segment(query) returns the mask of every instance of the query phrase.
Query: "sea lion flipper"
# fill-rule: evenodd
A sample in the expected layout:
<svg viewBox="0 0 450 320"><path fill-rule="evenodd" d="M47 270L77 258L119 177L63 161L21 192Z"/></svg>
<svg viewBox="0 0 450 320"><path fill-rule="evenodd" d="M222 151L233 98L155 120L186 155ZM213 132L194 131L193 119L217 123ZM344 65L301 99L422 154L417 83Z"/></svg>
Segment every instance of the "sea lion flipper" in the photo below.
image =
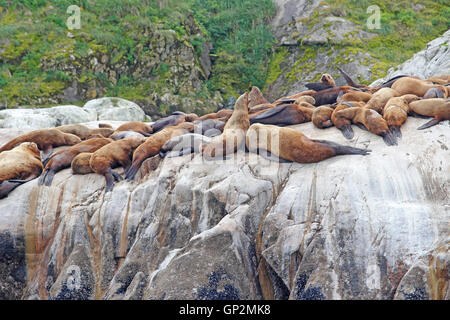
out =
<svg viewBox="0 0 450 320"><path fill-rule="evenodd" d="M52 170L48 170L46 176L45 181L45 185L47 186L51 186L55 173L56 172Z"/></svg>
<svg viewBox="0 0 450 320"><path fill-rule="evenodd" d="M107 193L113 190L114 184L114 177L112 173L111 172L107 172L105 175L106 182L106 186L105 191Z"/></svg>
<svg viewBox="0 0 450 320"><path fill-rule="evenodd" d="M44 183L45 182L48 171L48 169L45 169L44 172L43 171L38 181L38 186L42 186Z"/></svg>
<svg viewBox="0 0 450 320"><path fill-rule="evenodd" d="M389 131L385 131L387 132L383 132L381 135L383 139L386 144L386 145L390 146L397 145L397 141L395 136Z"/></svg>
<svg viewBox="0 0 450 320"><path fill-rule="evenodd" d="M265 119L275 115L279 113L285 109L284 107L280 106L269 109L260 114L250 118L250 122L253 123L257 121Z"/></svg>
<svg viewBox="0 0 450 320"><path fill-rule="evenodd" d="M354 133L352 128L351 125L346 125L339 128L338 128L342 133L345 138L350 140L351 139L354 137Z"/></svg>
<svg viewBox="0 0 450 320"><path fill-rule="evenodd" d="M139 166L135 164L133 165L131 165L129 169L126 172L125 178L127 181L131 181L135 179L134 178L136 174L139 169L140 165Z"/></svg>
<svg viewBox="0 0 450 320"><path fill-rule="evenodd" d="M345 145L343 145L327 140L312 140L312 141L320 143L326 145L330 147L335 151L336 155L348 155L352 154L357 155L367 155L373 150L367 149L363 149Z"/></svg>
<svg viewBox="0 0 450 320"><path fill-rule="evenodd" d="M29 180L22 180L24 181L18 180L6 180L0 182L0 200L9 196L7 195L17 187L22 184L28 181Z"/></svg>
<svg viewBox="0 0 450 320"><path fill-rule="evenodd" d="M357 88L361 85L356 84L351 78L351 77L347 75L349 74L346 74L343 70L338 67L337 68L343 76L348 84L349 85L353 87Z"/></svg>
<svg viewBox="0 0 450 320"><path fill-rule="evenodd" d="M395 137L400 139L402 138L402 134L401 130L399 126L389 126L390 131Z"/></svg>
<svg viewBox="0 0 450 320"><path fill-rule="evenodd" d="M417 130L421 130L432 127L433 126L439 123L442 120L438 119L435 118L433 119L421 126L417 128Z"/></svg>

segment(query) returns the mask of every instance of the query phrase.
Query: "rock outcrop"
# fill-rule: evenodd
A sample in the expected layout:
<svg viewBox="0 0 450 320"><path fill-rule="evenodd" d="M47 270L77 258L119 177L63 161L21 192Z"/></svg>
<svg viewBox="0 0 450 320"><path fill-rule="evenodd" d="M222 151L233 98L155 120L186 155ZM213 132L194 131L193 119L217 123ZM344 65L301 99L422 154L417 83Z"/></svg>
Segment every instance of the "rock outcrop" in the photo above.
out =
<svg viewBox="0 0 450 320"><path fill-rule="evenodd" d="M355 128L355 137L347 142L336 128L321 130L308 123L294 126L311 138L325 139L373 150L369 156L340 156L315 164L279 164L265 160L256 155L241 153L223 163L201 162L201 156L146 160L134 182L117 182L112 193L104 194L104 177L94 174L75 176L67 169L57 173L51 187L38 187L36 180L22 185L0 202L0 298L9 299L449 299L450 193L450 126L448 120L421 132L415 129L426 120L409 118L403 128L403 138L396 147L387 147L380 137ZM0 128L0 144L21 133Z"/></svg>

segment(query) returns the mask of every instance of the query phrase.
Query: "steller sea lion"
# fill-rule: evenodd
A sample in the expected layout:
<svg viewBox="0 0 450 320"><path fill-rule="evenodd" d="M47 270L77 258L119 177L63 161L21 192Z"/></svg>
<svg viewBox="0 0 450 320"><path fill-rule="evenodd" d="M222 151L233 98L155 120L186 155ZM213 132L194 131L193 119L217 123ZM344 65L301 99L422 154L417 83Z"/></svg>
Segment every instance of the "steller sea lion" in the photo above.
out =
<svg viewBox="0 0 450 320"><path fill-rule="evenodd" d="M133 180L137 172L141 166L143 161L158 154L162 146L170 139L176 136L182 135L194 131L195 127L194 123L190 122L183 122L176 126L172 126L166 127L162 130L154 134L150 137L141 145L137 147L133 153L131 166L126 171L126 179L130 181Z"/></svg>
<svg viewBox="0 0 450 320"><path fill-rule="evenodd" d="M211 142L212 138L202 135L194 133L190 133L179 136L174 137L167 141L161 148L159 152L160 157L163 158L169 153L174 154L168 157L173 157L180 156L192 153L197 153L201 152L203 146Z"/></svg>
<svg viewBox="0 0 450 320"><path fill-rule="evenodd" d="M430 78L426 79L426 81L432 82L432 83L441 85L445 85L450 83L450 75L437 75L439 76L434 76Z"/></svg>
<svg viewBox="0 0 450 320"><path fill-rule="evenodd" d="M130 137L134 136L137 137L143 137L145 136L140 133L135 131L121 131L114 133L109 137L114 140L119 140Z"/></svg>
<svg viewBox="0 0 450 320"><path fill-rule="evenodd" d="M439 98L447 98L448 96L448 91L446 88L446 87L440 85L436 87L434 87L429 89L423 97L424 99Z"/></svg>
<svg viewBox="0 0 450 320"><path fill-rule="evenodd" d="M32 180L38 177L41 173L43 169L43 166L41 161L40 152L37 146L34 142L24 142L15 147L11 150L5 151L0 154L0 199L7 197L10 192L18 186L24 183Z"/></svg>
<svg viewBox="0 0 450 320"><path fill-rule="evenodd" d="M195 114L186 114L182 112L178 111L173 113L171 114L173 115L158 120L151 125L152 129L153 129L153 133L155 133L161 130L166 127L171 126L176 126L181 123L184 122L193 122L193 121L201 119Z"/></svg>
<svg viewBox="0 0 450 320"><path fill-rule="evenodd" d="M270 103L263 95L259 88L255 86L253 86L249 94L249 106L248 104L249 109L255 106L263 104L270 104Z"/></svg>
<svg viewBox="0 0 450 320"><path fill-rule="evenodd" d="M71 165L72 173L75 174L83 174L94 173L94 172L90 166L90 160L93 153L90 153L84 152L79 154L72 160Z"/></svg>
<svg viewBox="0 0 450 320"><path fill-rule="evenodd" d="M426 94L429 89L437 87L440 87L440 85L435 85L419 79L411 77L404 77L395 81L392 85L392 89L396 90L399 95L413 94L417 96L422 97Z"/></svg>
<svg viewBox="0 0 450 320"><path fill-rule="evenodd" d="M233 114L227 122L221 135L214 137L210 143L203 147L203 156L207 159L209 159L220 156L224 157L228 154L234 153L239 148L245 144L245 134L250 125L248 114L248 93L243 93L237 100L235 104Z"/></svg>
<svg viewBox="0 0 450 320"><path fill-rule="evenodd" d="M371 151L342 145L326 140L316 140L310 139L295 129L271 125L253 124L249 129L246 136L246 146L250 152L258 153L264 150L269 152L278 159L302 163L313 163L321 161L334 156L340 155L353 154L366 155Z"/></svg>
<svg viewBox="0 0 450 320"><path fill-rule="evenodd" d="M55 129L57 129L65 133L69 133L77 136L81 139L84 140L88 138L88 137L92 135L99 134L103 136L104 137L108 137L115 131L111 128L98 128L92 129L80 124L68 124L70 125L65 125L56 127Z"/></svg>
<svg viewBox="0 0 450 320"><path fill-rule="evenodd" d="M92 153L115 140L112 139L102 137L104 138L93 138L79 143L66 149L58 151L51 156L49 160L45 166L44 171L39 180L38 183L39 186L45 183L46 186L51 186L54 175L59 171L71 166L72 161L79 153L88 152Z"/></svg>
<svg viewBox="0 0 450 320"><path fill-rule="evenodd" d="M305 87L311 90L319 91L331 88L336 86L335 80L334 80L332 76L326 73L321 76L320 83L309 83L305 85Z"/></svg>
<svg viewBox="0 0 450 320"><path fill-rule="evenodd" d="M331 120L331 117L334 111L334 109L330 107L326 106L320 106L315 109L312 114L311 119L311 120L316 127L322 129L327 128L333 126L333 124Z"/></svg>
<svg viewBox="0 0 450 320"><path fill-rule="evenodd" d="M10 150L15 147L21 143L26 142L32 142L36 143L37 147L43 152L43 161L45 161L49 156L52 152L54 146L55 147L67 145L72 146L82 141L78 136L60 131L60 130L54 128L52 129L47 129L35 130L22 135L11 140L0 148L0 153L4 151Z"/></svg>
<svg viewBox="0 0 450 320"><path fill-rule="evenodd" d="M311 121L313 109L312 109L294 104L283 104L277 106L258 114L249 117L250 124L256 123L271 124L282 126L293 125L307 122Z"/></svg>
<svg viewBox="0 0 450 320"><path fill-rule="evenodd" d="M385 143L389 146L394 145L398 145L395 137L390 131L386 121L379 113L374 110L363 107L352 107L354 108L349 108L336 112L336 118L344 118L350 120L355 124L360 124L364 126L367 130L377 135L382 136Z"/></svg>
<svg viewBox="0 0 450 320"><path fill-rule="evenodd" d="M152 127L142 122L136 121L130 121L132 122L127 122L119 126L114 132L114 134L119 132L126 131L132 131L137 132L141 134L146 137L150 136L153 132L153 131Z"/></svg>
<svg viewBox="0 0 450 320"><path fill-rule="evenodd" d="M325 90L319 91L311 95L315 100L316 101L315 106L320 106L325 105L332 104L336 103L339 96L339 95L344 94L350 91L355 90L353 87L349 86L336 86Z"/></svg>
<svg viewBox="0 0 450 320"><path fill-rule="evenodd" d="M372 94L367 92L357 91L350 91L339 98L337 102L339 103L342 102L347 102L358 101L367 102L372 98Z"/></svg>
<svg viewBox="0 0 450 320"><path fill-rule="evenodd" d="M392 134L398 138L402 138L402 135L400 127L406 122L409 111L409 103L420 98L415 95L409 95L411 94L398 97L394 97L388 100L383 110L382 114L384 119L385 119Z"/></svg>
<svg viewBox="0 0 450 320"><path fill-rule="evenodd" d="M233 110L227 109L222 109L215 113L210 113L202 116L197 119L198 120L214 119L219 120L226 122L231 116L233 112Z"/></svg>
<svg viewBox="0 0 450 320"><path fill-rule="evenodd" d="M289 103L295 102L294 101L303 96L312 96L316 93L318 93L314 90L307 90L296 94L280 98L274 102L275 105L281 103L288 103L288 101L292 100L294 100Z"/></svg>
<svg viewBox="0 0 450 320"><path fill-rule="evenodd" d="M352 139L354 135L354 133L351 124L351 120L344 117L337 116L337 112L349 108L357 107L361 107L364 106L364 102L343 102L337 104L331 116L331 120L334 125L338 129L342 132L343 136L347 139Z"/></svg>
<svg viewBox="0 0 450 320"><path fill-rule="evenodd" d="M388 100L394 97L401 96L398 92L391 88L381 88L379 91L375 92L365 106L365 108L371 109L377 111L375 112L381 113Z"/></svg>
<svg viewBox="0 0 450 320"><path fill-rule="evenodd" d="M437 98L433 99L425 99L411 102L409 105L410 109L411 110L420 115L432 117L435 118L430 121L419 127L418 130L425 129L435 125L443 120L450 120L450 99L444 99Z"/></svg>
<svg viewBox="0 0 450 320"><path fill-rule="evenodd" d="M118 180L122 180L122 177L115 171L113 169L121 165L126 171L130 167L131 161L131 156L136 149L148 139L152 138L153 136L148 138L132 137L112 142L102 147L93 153L89 162L90 166L94 172L105 176L106 182L106 188L105 192L108 192L112 190L114 185L114 179Z"/></svg>

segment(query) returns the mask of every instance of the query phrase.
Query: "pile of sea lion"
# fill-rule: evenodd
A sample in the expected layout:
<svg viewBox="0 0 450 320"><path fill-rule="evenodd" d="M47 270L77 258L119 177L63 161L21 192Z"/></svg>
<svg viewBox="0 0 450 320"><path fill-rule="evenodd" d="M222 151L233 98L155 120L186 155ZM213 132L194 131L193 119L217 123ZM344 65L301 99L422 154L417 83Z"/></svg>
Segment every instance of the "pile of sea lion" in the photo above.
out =
<svg viewBox="0 0 450 320"><path fill-rule="evenodd" d="M321 82L306 84L308 90L270 102L263 95L256 86L239 97L233 110L223 109L217 112L199 116L178 111L149 125L142 122L126 122L115 130L108 124L99 124L99 128L92 129L80 124L65 125L50 129L35 130L13 139L0 148L0 199L6 197L15 187L39 177L38 185L51 186L54 175L60 170L71 167L73 174L97 173L105 176L107 193L113 189L114 182L124 178L113 169L123 166L126 180L133 180L143 162L150 157L180 156L192 153L201 153L206 160L225 158L243 146L246 151L255 153L274 161L287 162L313 163L338 155L368 155L371 150L356 148L325 140L314 140L287 126L311 121L317 128L324 129L335 125L348 140L353 137L352 123L381 137L388 146L395 145L402 136L400 128L409 116L428 117L434 118L417 129L428 128L443 120L450 120L450 75L437 76L427 79L403 75L390 79L377 88L355 83L345 72L338 68L347 82L348 86L338 86L329 74L322 75ZM68 146L54 153L53 147Z"/></svg>

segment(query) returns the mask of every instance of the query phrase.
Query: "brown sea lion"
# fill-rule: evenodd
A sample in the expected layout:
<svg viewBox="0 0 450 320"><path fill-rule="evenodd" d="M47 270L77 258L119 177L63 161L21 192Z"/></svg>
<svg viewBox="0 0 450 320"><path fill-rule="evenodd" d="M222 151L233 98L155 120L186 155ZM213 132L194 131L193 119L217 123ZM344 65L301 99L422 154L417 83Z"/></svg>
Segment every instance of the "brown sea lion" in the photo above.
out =
<svg viewBox="0 0 450 320"><path fill-rule="evenodd" d="M72 134L77 136L81 139L84 140L88 138L88 137L92 135L99 134L103 136L104 137L108 137L115 131L111 128L96 128L92 129L80 124L68 124L70 125L65 125L56 127L54 128L66 133Z"/></svg>
<svg viewBox="0 0 450 320"><path fill-rule="evenodd" d="M331 88L336 86L335 80L334 80L332 76L326 73L321 76L320 83L309 83L304 86L311 90L319 91Z"/></svg>
<svg viewBox="0 0 450 320"><path fill-rule="evenodd" d="M108 128L112 129L112 126L110 124L104 123L99 123L98 126L100 128Z"/></svg>
<svg viewBox="0 0 450 320"><path fill-rule="evenodd" d="M211 159L215 157L224 157L228 154L234 153L239 148L245 144L245 134L250 125L248 114L248 93L245 93L238 98L235 104L233 114L227 122L225 126L222 134L213 138L212 141L203 148L203 156L207 159Z"/></svg>
<svg viewBox="0 0 450 320"><path fill-rule="evenodd" d="M141 166L143 161L158 154L162 146L170 139L177 136L192 132L195 130L195 125L191 122L183 122L176 126L171 126L167 127L160 131L154 134L146 140L143 144L136 148L133 154L131 166L126 171L126 179L130 181L133 180L137 172Z"/></svg>
<svg viewBox="0 0 450 320"><path fill-rule="evenodd" d="M41 173L43 169L43 166L41 161L40 152L37 146L34 142L24 142L15 147L11 150L5 151L0 154L0 199L5 198L14 189L18 186L24 183L32 180L38 177Z"/></svg>
<svg viewBox="0 0 450 320"><path fill-rule="evenodd" d="M338 103L342 102L346 102L357 101L367 102L372 98L372 94L367 92L357 91L350 91L342 96L339 100Z"/></svg>
<svg viewBox="0 0 450 320"><path fill-rule="evenodd" d="M105 192L108 192L112 190L114 185L114 180L122 180L122 178L116 171L112 170L117 167L121 166L126 170L130 167L132 154L136 149L148 139L153 138L151 137L147 138L133 137L128 138L112 142L104 146L93 153L90 160L90 166L94 172L105 176L106 182L106 188Z"/></svg>
<svg viewBox="0 0 450 320"><path fill-rule="evenodd" d="M406 95L399 97L394 97L388 100L383 110L382 114L384 119L385 119L392 134L398 138L402 138L402 135L400 127L406 122L409 111L409 102L415 101L420 98L415 95Z"/></svg>
<svg viewBox="0 0 450 320"><path fill-rule="evenodd" d="M263 95L259 88L255 86L253 86L249 94L249 109L255 106L263 104L268 104L270 103Z"/></svg>
<svg viewBox="0 0 450 320"><path fill-rule="evenodd" d="M51 186L54 175L59 171L71 166L72 161L79 153L88 152L92 153L104 146L114 141L113 139L102 137L104 138L94 138L86 140L68 148L57 152L52 155L49 160L45 166L44 171L39 180L37 185L41 185L45 183L46 186Z"/></svg>
<svg viewBox="0 0 450 320"><path fill-rule="evenodd" d="M316 127L322 129L327 128L333 126L333 124L331 120L331 117L334 111L334 109L330 107L326 106L320 106L313 110L312 117L311 115L311 120Z"/></svg>
<svg viewBox="0 0 450 320"><path fill-rule="evenodd" d="M227 109L222 109L215 113L210 113L202 116L197 119L198 120L214 119L224 121L226 122L231 116L233 112L233 110Z"/></svg>
<svg viewBox="0 0 450 320"><path fill-rule="evenodd" d="M351 124L352 124L351 120L346 118L347 117L341 117L336 114L340 111L348 108L359 107L360 107L364 106L364 102L343 102L337 104L331 116L331 120L334 125L338 129L342 132L343 136L347 139L351 139L354 137L354 133Z"/></svg>
<svg viewBox="0 0 450 320"><path fill-rule="evenodd" d="M400 96L400 94L395 90L391 88L383 88L378 91L372 95L371 99L369 100L365 106L366 108L374 110L379 113L381 113L388 100L394 97Z"/></svg>
<svg viewBox="0 0 450 320"><path fill-rule="evenodd" d="M72 173L75 174L83 174L94 173L94 172L90 166L90 160L93 153L88 153L84 152L86 153L81 153L79 154L72 160L71 165Z"/></svg>
<svg viewBox="0 0 450 320"><path fill-rule="evenodd" d="M396 90L400 95L413 94L417 96L422 97L427 93L429 89L441 86L428 83L426 81L418 79L411 77L404 77L395 81L392 85L392 89Z"/></svg>
<svg viewBox="0 0 450 320"><path fill-rule="evenodd" d="M314 109L296 105L298 104L283 104L278 106L277 106L256 115L249 117L250 124L257 123L268 124L272 124L282 126L293 125L307 122L311 121L311 117Z"/></svg>
<svg viewBox="0 0 450 320"><path fill-rule="evenodd" d="M36 143L37 147L43 152L43 161L45 161L49 156L52 152L54 146L55 147L67 145L72 146L82 141L78 136L60 131L60 130L54 128L52 129L45 129L35 130L22 135L11 140L0 148L0 153L4 151L10 150L15 147L21 143L26 142L32 142Z"/></svg>
<svg viewBox="0 0 450 320"><path fill-rule="evenodd" d="M306 163L313 163L321 161L334 156L340 155L353 154L366 155L371 151L342 145L330 141L322 140L314 140L310 139L295 129L271 125L253 124L249 129L246 136L246 146L250 152L258 153L264 156L264 151L268 151L271 155L268 159L281 159L293 162Z"/></svg>
<svg viewBox="0 0 450 320"><path fill-rule="evenodd" d="M274 102L275 106L277 104L284 103L288 103L288 101L292 100L294 100L289 103L295 102L299 97L306 96L312 96L317 92L314 90L307 90L299 93L288 96L283 97L278 99Z"/></svg>
<svg viewBox="0 0 450 320"><path fill-rule="evenodd" d="M127 122L119 126L113 133L117 133L123 131L132 131L137 132L141 134L146 137L150 136L153 132L153 131L152 127L142 122L136 121L130 121L132 122Z"/></svg>
<svg viewBox="0 0 450 320"><path fill-rule="evenodd" d="M190 114L186 114L182 112L178 111L173 113L171 114L173 115L158 120L151 125L154 134L155 133L159 131L160 131L164 128L170 126L176 126L181 123L184 122L193 122L193 121L201 119L197 115L192 113Z"/></svg>
<svg viewBox="0 0 450 320"><path fill-rule="evenodd" d="M411 102L409 105L410 109L411 110L418 114L425 116L433 117L434 119L426 123L417 129L420 130L428 128L435 125L443 120L450 120L450 99L444 99L436 98L434 99L425 99Z"/></svg>
<svg viewBox="0 0 450 320"><path fill-rule="evenodd" d="M352 121L353 124L360 124L364 126L367 130L377 135L382 136L385 143L389 146L393 145L397 145L396 137L391 133L388 126L386 121L379 113L374 110L363 107L354 107L341 110L336 113L336 118L344 118Z"/></svg>

